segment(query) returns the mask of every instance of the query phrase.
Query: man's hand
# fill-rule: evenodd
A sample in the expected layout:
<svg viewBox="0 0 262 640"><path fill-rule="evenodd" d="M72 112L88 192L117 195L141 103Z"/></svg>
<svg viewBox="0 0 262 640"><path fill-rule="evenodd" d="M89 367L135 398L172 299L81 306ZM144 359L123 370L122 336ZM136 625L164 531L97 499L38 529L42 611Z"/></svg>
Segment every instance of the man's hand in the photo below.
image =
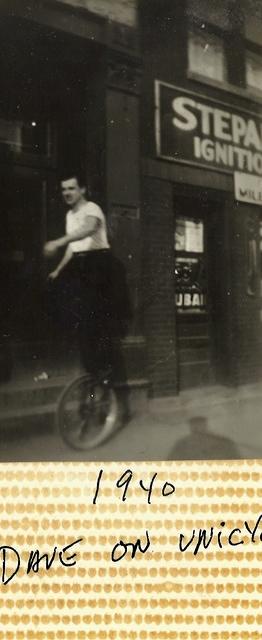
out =
<svg viewBox="0 0 262 640"><path fill-rule="evenodd" d="M59 270L55 269L57 270L53 270L55 271L49 273L48 276L48 280L54 281L52 280L54 280L58 277L59 273Z"/></svg>
<svg viewBox="0 0 262 640"><path fill-rule="evenodd" d="M51 257L54 255L55 255L59 248L59 245L57 241L55 240L47 242L46 242L44 246L43 251L45 257Z"/></svg>

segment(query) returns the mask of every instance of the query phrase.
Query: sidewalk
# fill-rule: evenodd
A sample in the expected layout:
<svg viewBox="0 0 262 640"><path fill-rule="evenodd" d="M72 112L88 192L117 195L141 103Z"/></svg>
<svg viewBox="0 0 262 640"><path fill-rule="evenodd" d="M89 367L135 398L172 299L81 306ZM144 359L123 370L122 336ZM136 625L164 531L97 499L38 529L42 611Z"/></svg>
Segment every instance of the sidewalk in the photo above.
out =
<svg viewBox="0 0 262 640"><path fill-rule="evenodd" d="M19 428L14 431L7 429L5 435L1 433L0 461L35 461L39 460L66 461L114 461L216 459L249 459L262 458L262 382L235 389L219 386L183 391L179 396L157 399L150 399L140 408L135 408L132 418L128 424L101 446L89 451L75 451L66 445L54 428L54 413L49 413L49 426L38 411L33 410L33 428L28 429L29 425L28 417L21 415Z"/></svg>
<svg viewBox="0 0 262 640"><path fill-rule="evenodd" d="M248 385L234 389L216 386L182 392L179 396L173 397L149 400L147 410L141 415L134 416L130 423L112 439L98 449L88 453L88 460L163 460L198 459L231 459L258 458L262 457L262 382L252 385Z"/></svg>

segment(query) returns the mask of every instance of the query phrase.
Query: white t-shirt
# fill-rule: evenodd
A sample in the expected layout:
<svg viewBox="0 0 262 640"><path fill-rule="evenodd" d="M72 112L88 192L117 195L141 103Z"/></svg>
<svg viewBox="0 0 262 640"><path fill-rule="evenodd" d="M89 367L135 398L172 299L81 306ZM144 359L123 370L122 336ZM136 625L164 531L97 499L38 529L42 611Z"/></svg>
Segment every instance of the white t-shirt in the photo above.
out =
<svg viewBox="0 0 262 640"><path fill-rule="evenodd" d="M74 212L71 209L66 216L66 233L69 234L78 230L79 230L84 223L87 217L91 216L96 218L99 220L99 224L93 235L70 243L71 248L73 252L83 252L92 250L105 249L109 248L110 246L108 242L105 217L100 207L96 204L92 202L85 202L78 211Z"/></svg>

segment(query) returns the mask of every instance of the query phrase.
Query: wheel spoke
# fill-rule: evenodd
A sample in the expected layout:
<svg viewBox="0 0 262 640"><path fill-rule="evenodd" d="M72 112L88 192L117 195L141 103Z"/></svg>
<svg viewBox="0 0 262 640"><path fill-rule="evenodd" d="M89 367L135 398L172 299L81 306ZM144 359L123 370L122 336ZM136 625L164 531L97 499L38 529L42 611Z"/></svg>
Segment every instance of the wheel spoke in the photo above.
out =
<svg viewBox="0 0 262 640"><path fill-rule="evenodd" d="M73 448L86 450L97 446L106 440L114 431L117 420L117 404L116 395L112 387L103 384L103 381L95 380L87 374L79 377L67 386L63 392L58 405L57 417L59 430L66 443Z"/></svg>

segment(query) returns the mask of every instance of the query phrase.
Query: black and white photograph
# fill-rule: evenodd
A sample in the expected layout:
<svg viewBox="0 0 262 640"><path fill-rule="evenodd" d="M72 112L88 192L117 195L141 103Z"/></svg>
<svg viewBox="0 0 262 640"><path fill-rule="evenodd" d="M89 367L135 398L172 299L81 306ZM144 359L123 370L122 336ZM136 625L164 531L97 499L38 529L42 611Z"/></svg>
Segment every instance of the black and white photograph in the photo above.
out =
<svg viewBox="0 0 262 640"><path fill-rule="evenodd" d="M1 55L0 140L1 229L0 246L0 461L110 461L229 460L262 458L262 0L0 0Z"/></svg>

